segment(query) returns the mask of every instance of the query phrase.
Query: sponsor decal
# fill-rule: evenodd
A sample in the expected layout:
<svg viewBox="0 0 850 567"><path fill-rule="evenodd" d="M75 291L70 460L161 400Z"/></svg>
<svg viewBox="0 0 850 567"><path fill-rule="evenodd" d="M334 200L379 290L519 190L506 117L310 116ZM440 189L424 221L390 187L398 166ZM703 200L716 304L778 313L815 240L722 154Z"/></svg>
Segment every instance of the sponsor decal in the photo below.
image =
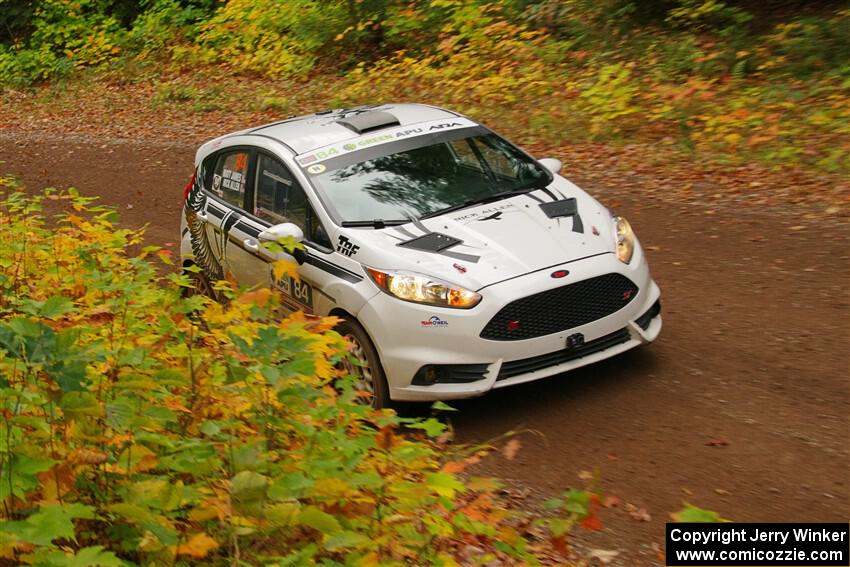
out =
<svg viewBox="0 0 850 567"><path fill-rule="evenodd" d="M549 275L553 278L558 279L568 276L570 272L567 270L556 270Z"/></svg>
<svg viewBox="0 0 850 567"><path fill-rule="evenodd" d="M475 220L499 220L502 213L506 210L515 208L514 204L510 203L504 203L498 205L492 206L476 211L466 213L457 217L453 217L453 221L461 222ZM478 218L480 217L487 217L485 218Z"/></svg>
<svg viewBox="0 0 850 567"><path fill-rule="evenodd" d="M360 247L352 242L344 235L340 235L338 240L338 244L337 251L345 256L350 257L356 254Z"/></svg>
<svg viewBox="0 0 850 567"><path fill-rule="evenodd" d="M425 132L422 128L415 128L413 129L409 129L402 132L398 132L395 136L397 139L406 137L412 134L420 134Z"/></svg>
<svg viewBox="0 0 850 567"><path fill-rule="evenodd" d="M344 152L386 143L413 136L425 134L435 131L444 131L459 128L478 126L477 124L467 119L458 118L450 120L441 120L418 125L414 127L401 127L397 130L391 130L379 135L367 136L351 141L326 147L311 154L297 158L298 164L305 165L340 155Z"/></svg>
<svg viewBox="0 0 850 567"><path fill-rule="evenodd" d="M627 290L623 292L622 298L624 301L628 301L632 296L633 291L631 290Z"/></svg>
<svg viewBox="0 0 850 567"><path fill-rule="evenodd" d="M437 327L446 327L449 325L447 321L442 319L437 316L433 316L428 319L420 321L422 327L432 328Z"/></svg>
<svg viewBox="0 0 850 567"><path fill-rule="evenodd" d="M455 268L458 272L462 273L466 273L468 269L464 266L458 263L453 263L453 268Z"/></svg>
<svg viewBox="0 0 850 567"><path fill-rule="evenodd" d="M307 170L310 174L315 175L323 173L326 169L326 165L318 163L312 165L307 168Z"/></svg>
<svg viewBox="0 0 850 567"><path fill-rule="evenodd" d="M362 147L370 146L371 145L382 142L390 141L395 139L395 136L391 134L386 134L384 135L378 136L359 141L357 142L357 146Z"/></svg>
<svg viewBox="0 0 850 567"><path fill-rule="evenodd" d="M598 236L600 235L600 233L596 226L592 226L592 231L593 235Z"/></svg>
<svg viewBox="0 0 850 567"><path fill-rule="evenodd" d="M213 191L218 192L220 189L222 178L219 174L214 174L213 178L212 189Z"/></svg>
<svg viewBox="0 0 850 567"><path fill-rule="evenodd" d="M301 310L312 311L313 305L313 289L311 285L302 279L300 280L292 278L290 275L286 274L276 281L273 274L273 270L270 266L270 276L274 287L281 291L284 295L283 302L285 307L293 311Z"/></svg>
<svg viewBox="0 0 850 567"><path fill-rule="evenodd" d="M502 211L498 211L486 217L484 217L478 218L477 221L498 220L500 220L500 218L503 213Z"/></svg>

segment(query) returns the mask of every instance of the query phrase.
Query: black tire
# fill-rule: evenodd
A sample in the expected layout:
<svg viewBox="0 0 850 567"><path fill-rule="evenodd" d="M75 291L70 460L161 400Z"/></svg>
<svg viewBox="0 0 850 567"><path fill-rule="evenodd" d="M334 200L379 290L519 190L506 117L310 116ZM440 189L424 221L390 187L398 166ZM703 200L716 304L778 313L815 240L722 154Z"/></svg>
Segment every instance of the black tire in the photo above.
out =
<svg viewBox="0 0 850 567"><path fill-rule="evenodd" d="M212 282L204 271L190 271L184 269L184 274L188 276L193 283L193 287L182 289L183 297L187 298L197 295L202 295L210 298L216 301L220 301L219 294L214 288Z"/></svg>
<svg viewBox="0 0 850 567"><path fill-rule="evenodd" d="M363 362L365 366L357 366L347 362L343 362L343 368L350 374L359 378L358 389L371 393L371 405L377 409L391 407L388 384L377 351L365 329L352 317L344 317L335 330L348 341L351 354L353 354ZM368 403L369 397L362 397L364 403Z"/></svg>

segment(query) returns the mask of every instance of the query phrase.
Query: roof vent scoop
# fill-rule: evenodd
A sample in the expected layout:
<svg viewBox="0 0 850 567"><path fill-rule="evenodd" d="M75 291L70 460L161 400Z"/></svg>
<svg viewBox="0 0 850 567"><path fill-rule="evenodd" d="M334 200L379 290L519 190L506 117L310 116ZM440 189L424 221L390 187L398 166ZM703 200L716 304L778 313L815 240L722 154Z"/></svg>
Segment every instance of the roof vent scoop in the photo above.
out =
<svg viewBox="0 0 850 567"><path fill-rule="evenodd" d="M351 130L357 134L362 134L371 131L394 126L400 125L398 118L392 114L382 111L369 110L364 112L359 112L355 114L346 116L335 122Z"/></svg>

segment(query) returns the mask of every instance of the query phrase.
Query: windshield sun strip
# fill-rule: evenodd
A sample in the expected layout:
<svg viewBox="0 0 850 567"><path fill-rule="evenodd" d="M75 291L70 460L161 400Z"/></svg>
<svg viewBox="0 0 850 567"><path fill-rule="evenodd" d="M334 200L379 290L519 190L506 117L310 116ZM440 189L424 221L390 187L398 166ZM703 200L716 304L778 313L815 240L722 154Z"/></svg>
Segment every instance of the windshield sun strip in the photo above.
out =
<svg viewBox="0 0 850 567"><path fill-rule="evenodd" d="M467 128L431 133L373 147L365 148L320 162L326 167L320 173L337 169L381 157L467 137L493 134L490 130L480 125ZM310 173L309 169L312 164L299 165L300 169L335 225L340 226L344 220L331 201L326 195L320 184L314 183L313 178L318 175Z"/></svg>
<svg viewBox="0 0 850 567"><path fill-rule="evenodd" d="M472 126L472 127L441 132L435 132L361 149L322 161L321 164L325 167L322 172L337 169L381 157L425 147L436 144L474 136L489 134L493 133L481 126ZM309 170L312 164L300 166L308 177L313 177Z"/></svg>

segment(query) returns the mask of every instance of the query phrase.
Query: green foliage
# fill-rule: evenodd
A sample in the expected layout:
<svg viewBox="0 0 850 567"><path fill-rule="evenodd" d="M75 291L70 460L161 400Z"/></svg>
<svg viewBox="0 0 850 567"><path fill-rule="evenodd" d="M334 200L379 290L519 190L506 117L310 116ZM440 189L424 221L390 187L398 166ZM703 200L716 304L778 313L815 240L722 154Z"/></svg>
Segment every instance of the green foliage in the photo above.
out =
<svg viewBox="0 0 850 567"><path fill-rule="evenodd" d="M31 6L30 32L25 39L11 38L11 42L5 44L0 52L0 73L12 81L23 82L68 74L74 67L97 66L107 62L121 52L125 37L125 33L119 22L110 12L109 2L98 0L41 0Z"/></svg>
<svg viewBox="0 0 850 567"><path fill-rule="evenodd" d="M128 74L150 60L203 73L216 88L175 85L158 87L153 104L178 104L197 112L220 110L234 103L220 83L239 73L294 80L307 79L328 86L326 100L336 106L405 99L447 105L493 123L509 123L532 142L634 139L645 144L671 140L691 152L711 154L733 163L756 159L776 165L802 165L828 172L850 172L850 150L846 135L850 49L850 10L816 9L814 3L797 2L790 10L735 0L659 0L651 3L632 0L429 0L413 3L396 0L289 0L150 0L140 5L123 0L0 0L0 20L9 30L0 36L0 84L18 86L69 75L82 68L114 68ZM260 93L248 103L253 109L289 113L295 104L283 91Z"/></svg>
<svg viewBox="0 0 850 567"><path fill-rule="evenodd" d="M198 296L183 300L179 287L189 285L187 276L161 276L155 263L169 258L156 247L141 247L141 233L112 225L113 212L73 193L32 198L14 190L14 180L3 178L6 196L0 203L0 452L0 558L13 563L65 566L170 565L184 563L310 565L455 565L468 541L487 551L481 560L537 564L523 533L529 519L507 509L499 499L495 482L465 481L457 475L471 461L441 462L451 449L426 437L444 437L445 426L434 419L420 421L358 404L351 377L343 376L338 363L347 354L343 339L332 330L336 319L307 319L301 313L282 318L274 294L265 288L241 294L232 289L226 306ZM44 198L62 203L70 212L48 222L40 209Z"/></svg>
<svg viewBox="0 0 850 567"><path fill-rule="evenodd" d="M706 523L729 522L719 516L716 512L700 508L691 504L685 503L684 508L678 512L670 514L672 520L676 522L693 522Z"/></svg>
<svg viewBox="0 0 850 567"><path fill-rule="evenodd" d="M619 64L605 65L600 69L595 81L589 86L583 89L580 95L580 99L586 112L590 116L591 132L597 134L604 129L616 128L618 119L640 111L632 102L635 97L637 86L630 79L630 68Z"/></svg>

